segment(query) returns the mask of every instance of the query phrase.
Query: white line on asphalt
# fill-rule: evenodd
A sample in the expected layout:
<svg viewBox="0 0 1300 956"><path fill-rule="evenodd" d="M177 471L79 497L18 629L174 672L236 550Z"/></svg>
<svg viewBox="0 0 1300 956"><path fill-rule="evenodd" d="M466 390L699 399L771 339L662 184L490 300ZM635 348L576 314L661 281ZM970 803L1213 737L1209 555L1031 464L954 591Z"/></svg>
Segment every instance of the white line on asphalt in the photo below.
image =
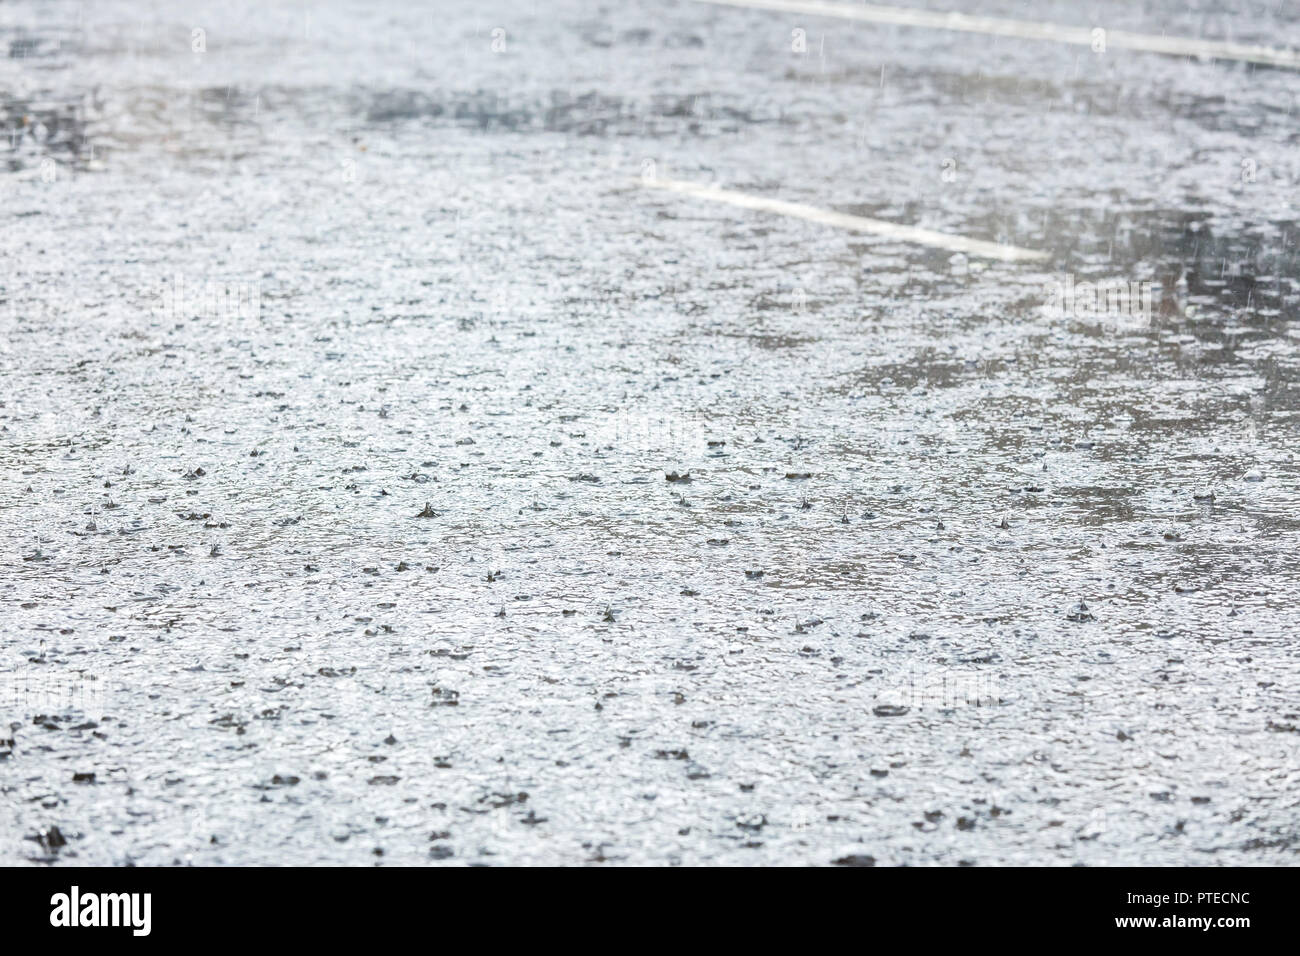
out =
<svg viewBox="0 0 1300 956"><path fill-rule="evenodd" d="M941 233L932 230L826 210L811 206L762 197L701 184L662 178L638 179L641 185L758 211L776 213L853 231L867 233L916 244L1002 261L1041 261L1049 257L1046 252Z"/></svg>
<svg viewBox="0 0 1300 956"><path fill-rule="evenodd" d="M821 16L839 17L877 23L953 30L994 35L1047 40L1090 46L1101 37L1094 37L1093 28L969 15L956 12L940 12L879 5L826 2L822 0L699 0L708 3ZM1300 70L1300 52L1228 42L1135 33L1108 29L1104 31L1104 46L1177 56L1234 60Z"/></svg>

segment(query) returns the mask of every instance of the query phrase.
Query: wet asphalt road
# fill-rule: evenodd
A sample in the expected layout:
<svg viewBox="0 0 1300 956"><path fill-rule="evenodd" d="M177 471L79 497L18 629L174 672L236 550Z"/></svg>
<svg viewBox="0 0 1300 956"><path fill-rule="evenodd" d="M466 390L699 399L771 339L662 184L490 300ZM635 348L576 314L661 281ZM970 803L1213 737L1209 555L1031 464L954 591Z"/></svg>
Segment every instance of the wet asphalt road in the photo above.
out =
<svg viewBox="0 0 1300 956"><path fill-rule="evenodd" d="M1293 864L1300 844L1298 522L1300 73L683 2L452 3L432 12L389 2L264 5L14 3L0 8L0 109L9 137L0 172L0 456L0 718L0 864L273 864ZM1018 3L951 2L968 13L1300 47L1300 8L1277 3ZM1002 263L644 188L666 177L1047 252L1043 263ZM1143 323L1044 310L1047 286L1064 278L1152 283L1158 304Z"/></svg>

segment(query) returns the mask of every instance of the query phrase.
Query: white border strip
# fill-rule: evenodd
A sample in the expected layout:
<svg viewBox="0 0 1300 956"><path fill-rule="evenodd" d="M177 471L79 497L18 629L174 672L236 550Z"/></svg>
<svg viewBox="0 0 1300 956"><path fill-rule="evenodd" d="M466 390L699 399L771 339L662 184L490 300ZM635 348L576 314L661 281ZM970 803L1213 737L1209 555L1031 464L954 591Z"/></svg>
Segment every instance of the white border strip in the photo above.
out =
<svg viewBox="0 0 1300 956"><path fill-rule="evenodd" d="M1093 28L941 12L868 4L853 4L807 0L698 0L705 3L843 18L878 23L952 30L1010 37L1050 40L1088 46L1093 44ZM1253 45L1105 30L1105 46L1176 56L1234 60L1300 70L1300 52Z"/></svg>
<svg viewBox="0 0 1300 956"><path fill-rule="evenodd" d="M647 178L638 181L645 187L661 189L702 199L720 202L743 208L786 215L826 225L969 255L1004 261L1044 261L1049 253L1025 248L946 234L927 229L826 210L811 206L767 198L686 181L658 178Z"/></svg>

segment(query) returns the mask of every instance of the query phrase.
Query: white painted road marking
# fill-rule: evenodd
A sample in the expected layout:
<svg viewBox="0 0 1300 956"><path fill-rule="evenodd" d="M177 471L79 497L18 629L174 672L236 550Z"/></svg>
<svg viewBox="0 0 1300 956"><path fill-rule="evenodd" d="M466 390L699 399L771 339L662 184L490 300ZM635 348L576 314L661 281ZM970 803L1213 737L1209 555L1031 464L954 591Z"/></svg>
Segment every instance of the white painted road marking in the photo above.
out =
<svg viewBox="0 0 1300 956"><path fill-rule="evenodd" d="M662 178L646 178L638 180L644 187L661 189L706 200L721 202L748 209L785 215L857 232L868 233L905 242L1001 261L1041 261L1049 258L1046 252L946 234L927 229L826 210L811 206L762 197L701 184Z"/></svg>
<svg viewBox="0 0 1300 956"><path fill-rule="evenodd" d="M939 12L878 5L837 3L820 0L700 0L700 2L821 16L839 17L877 23L952 30L993 35L1047 40L1090 46L1094 43L1093 28L969 15L956 12ZM1119 48L1177 56L1234 60L1300 70L1300 52L1228 42L1135 33L1106 29L1104 37L1106 48Z"/></svg>

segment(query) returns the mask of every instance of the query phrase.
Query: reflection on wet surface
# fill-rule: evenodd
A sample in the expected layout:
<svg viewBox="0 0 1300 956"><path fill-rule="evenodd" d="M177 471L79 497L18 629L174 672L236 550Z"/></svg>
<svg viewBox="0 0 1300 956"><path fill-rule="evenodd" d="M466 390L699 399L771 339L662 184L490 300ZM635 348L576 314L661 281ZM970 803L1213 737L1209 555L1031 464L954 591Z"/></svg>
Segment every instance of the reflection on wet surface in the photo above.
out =
<svg viewBox="0 0 1300 956"><path fill-rule="evenodd" d="M207 23L207 53L191 53L191 11L148 19L136 3L51 13L7 7L0 103L6 128L0 502L7 625L0 662L0 797L15 823L0 835L4 863L832 863L1287 864L1295 855L1297 442L1297 267L1291 76L1269 71L1006 45L987 64L935 33L826 29L826 56L791 57L785 21L692 5L534 10L457 5L438 22L399 6L349 7ZM991 263L638 189L643 175L667 175L1051 252L1043 267ZM1159 295L1150 319L1045 307L1064 280L1150 282Z"/></svg>

